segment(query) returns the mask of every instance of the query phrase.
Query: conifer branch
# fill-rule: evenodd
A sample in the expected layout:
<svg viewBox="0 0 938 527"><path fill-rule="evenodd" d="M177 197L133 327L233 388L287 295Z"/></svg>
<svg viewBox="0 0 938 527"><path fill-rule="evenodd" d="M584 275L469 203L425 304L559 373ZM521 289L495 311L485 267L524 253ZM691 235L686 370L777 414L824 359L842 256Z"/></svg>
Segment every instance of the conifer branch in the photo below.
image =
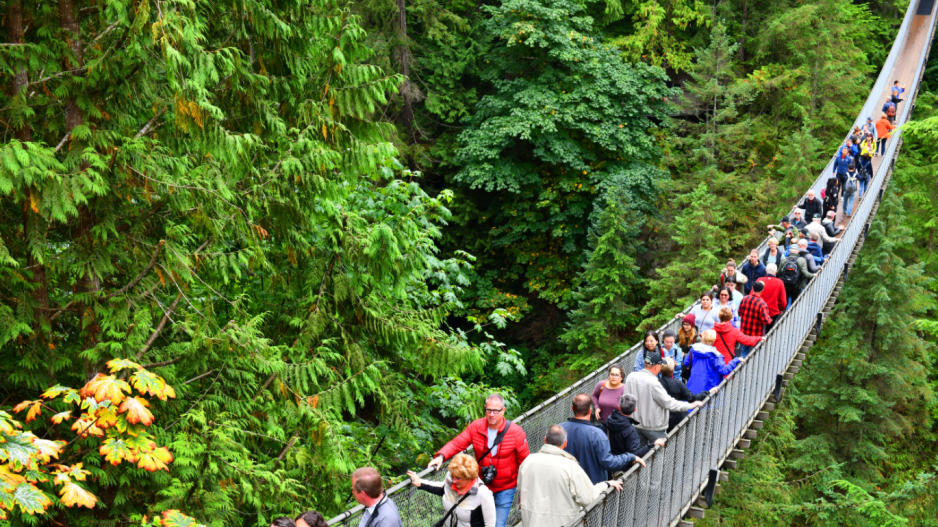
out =
<svg viewBox="0 0 938 527"><path fill-rule="evenodd" d="M171 315L181 299L183 295L181 289L168 309L144 345L136 355L137 360L141 359L144 354L148 351L165 326Z"/></svg>
<svg viewBox="0 0 938 527"><path fill-rule="evenodd" d="M71 137L71 131L68 131L58 144L55 149L55 153L59 152L68 139Z"/></svg>
<svg viewBox="0 0 938 527"><path fill-rule="evenodd" d="M161 239L158 244L156 249L147 266L129 283L122 288L115 292L112 292L104 298L108 299L114 296L123 294L130 290L138 284L150 271L154 266L160 253L166 241Z"/></svg>

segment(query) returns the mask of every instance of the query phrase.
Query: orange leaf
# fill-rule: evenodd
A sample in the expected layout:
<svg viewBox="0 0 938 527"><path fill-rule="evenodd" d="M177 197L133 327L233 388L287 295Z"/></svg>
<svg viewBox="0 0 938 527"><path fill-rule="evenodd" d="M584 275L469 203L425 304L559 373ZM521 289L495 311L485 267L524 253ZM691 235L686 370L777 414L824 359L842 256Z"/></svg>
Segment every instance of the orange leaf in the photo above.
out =
<svg viewBox="0 0 938 527"><path fill-rule="evenodd" d="M25 422L29 423L33 420L35 420L36 416L41 415L41 401L24 401L13 408L14 413L18 413L22 411L28 407L29 409Z"/></svg>
<svg viewBox="0 0 938 527"><path fill-rule="evenodd" d="M106 429L117 424L118 422L118 417L113 407L103 407L98 409L95 413L96 418L95 425L102 429Z"/></svg>
<svg viewBox="0 0 938 527"><path fill-rule="evenodd" d="M129 423L134 424L142 424L148 427L153 421L153 414L146 408L150 405L146 400L139 397L126 398L118 410L119 413L126 413L126 418Z"/></svg>
<svg viewBox="0 0 938 527"><path fill-rule="evenodd" d="M99 449L99 453L105 457L106 461L116 466L124 460L134 463L138 460L134 452L127 443L123 439L110 438L105 441Z"/></svg>
<svg viewBox="0 0 938 527"><path fill-rule="evenodd" d="M79 419L72 425L71 429L77 433L82 437L94 436L97 437L104 437L104 431L96 426L95 425L95 421L83 419Z"/></svg>
<svg viewBox="0 0 938 527"><path fill-rule="evenodd" d="M44 463L48 463L53 457L57 459L59 454L66 443L63 441L58 441L39 439L35 439L32 444L39 449L39 456Z"/></svg>
<svg viewBox="0 0 938 527"><path fill-rule="evenodd" d="M67 507L72 507L76 505L80 507L83 506L89 508L93 508L98 500L95 496L78 485L69 481L62 488L59 492L61 498L61 502Z"/></svg>
<svg viewBox="0 0 938 527"><path fill-rule="evenodd" d="M173 456L166 447L161 447L145 452L142 451L139 453L137 467L152 472L159 470L168 470L166 464L173 460Z"/></svg>
<svg viewBox="0 0 938 527"><path fill-rule="evenodd" d="M120 404L125 397L124 392L131 392L131 387L126 381L119 379L112 375L98 374L95 378L90 381L82 388L81 393L82 397L89 397L93 396L98 403L106 399L115 405Z"/></svg>
<svg viewBox="0 0 938 527"><path fill-rule="evenodd" d="M71 411L65 411L54 415L51 419L54 424L59 424L66 420L71 418Z"/></svg>

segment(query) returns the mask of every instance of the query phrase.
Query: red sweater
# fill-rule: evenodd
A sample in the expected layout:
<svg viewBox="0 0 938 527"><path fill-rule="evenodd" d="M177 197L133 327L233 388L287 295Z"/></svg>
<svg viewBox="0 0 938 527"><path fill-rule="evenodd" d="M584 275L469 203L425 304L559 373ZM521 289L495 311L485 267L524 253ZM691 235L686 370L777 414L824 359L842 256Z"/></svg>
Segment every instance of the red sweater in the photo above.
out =
<svg viewBox="0 0 938 527"><path fill-rule="evenodd" d="M779 279L773 276L766 276L758 279L757 282L764 282L764 290L761 297L768 307L769 315L774 319L787 308L787 294L785 290L784 283Z"/></svg>
<svg viewBox="0 0 938 527"><path fill-rule="evenodd" d="M489 454L479 462L480 466L495 465L497 473L495 479L488 487L493 493L517 487L518 468L530 453L525 433L519 425L512 423L499 446L495 455ZM436 453L448 459L472 446L474 454L477 456L487 451L488 440L486 419L482 418L474 421L468 425L466 429ZM503 429L508 420L504 420L499 432Z"/></svg>
<svg viewBox="0 0 938 527"><path fill-rule="evenodd" d="M717 333L717 338L714 345L724 358L725 364L729 364L735 356L730 352L735 349L735 344L738 342L747 346L753 346L762 340L762 337L751 337L744 334L738 329L732 327L732 322L722 322L714 325L714 329Z"/></svg>

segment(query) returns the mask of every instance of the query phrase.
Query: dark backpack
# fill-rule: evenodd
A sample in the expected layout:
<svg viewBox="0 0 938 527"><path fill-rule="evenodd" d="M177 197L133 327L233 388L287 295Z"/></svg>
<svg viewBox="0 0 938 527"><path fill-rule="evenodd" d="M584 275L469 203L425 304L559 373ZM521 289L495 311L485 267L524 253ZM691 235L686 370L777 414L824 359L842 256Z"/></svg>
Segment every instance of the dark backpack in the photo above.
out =
<svg viewBox="0 0 938 527"><path fill-rule="evenodd" d="M778 277L785 285L794 286L798 284L801 277L801 273L797 263L798 255L793 255L788 257L781 268L778 273Z"/></svg>
<svg viewBox="0 0 938 527"><path fill-rule="evenodd" d="M845 196L853 194L857 191L858 187L857 178L855 177L848 177L844 187L844 192Z"/></svg>

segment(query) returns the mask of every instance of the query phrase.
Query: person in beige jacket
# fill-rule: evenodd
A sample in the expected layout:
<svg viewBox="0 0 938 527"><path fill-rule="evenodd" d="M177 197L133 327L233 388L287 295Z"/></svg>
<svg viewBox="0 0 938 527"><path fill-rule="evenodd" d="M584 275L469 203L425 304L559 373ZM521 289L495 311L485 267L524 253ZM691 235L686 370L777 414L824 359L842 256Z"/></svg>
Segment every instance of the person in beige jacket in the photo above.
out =
<svg viewBox="0 0 938 527"><path fill-rule="evenodd" d="M520 495L520 507L523 527L561 527L570 523L577 515L582 507L589 505L604 491L612 487L621 492L622 481L607 481L594 484L573 456L562 450L566 447L567 432L561 425L553 425L549 429L545 438L545 444L538 453L530 455L520 466L518 478L518 491Z"/></svg>

